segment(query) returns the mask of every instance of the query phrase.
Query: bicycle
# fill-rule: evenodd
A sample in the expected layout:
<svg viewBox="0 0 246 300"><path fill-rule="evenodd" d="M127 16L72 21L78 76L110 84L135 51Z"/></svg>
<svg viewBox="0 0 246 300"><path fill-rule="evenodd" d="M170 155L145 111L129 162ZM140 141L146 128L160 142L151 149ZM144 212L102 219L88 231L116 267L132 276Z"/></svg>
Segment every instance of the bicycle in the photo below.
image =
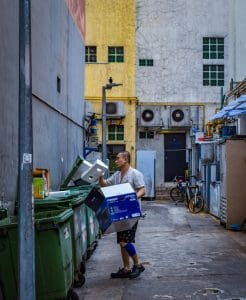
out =
<svg viewBox="0 0 246 300"><path fill-rule="evenodd" d="M181 176L175 176L174 181L174 182L178 182L177 183L176 187L172 188L170 191L170 196L173 201L175 201L175 206L179 202L184 202L185 200L185 205L189 210L192 213L197 213L201 211L203 209L204 205L204 200L202 196L200 195L199 186L196 182L195 185L191 185L190 180L192 177L196 180L196 176L189 176L186 180L185 185L183 182L183 177Z"/></svg>
<svg viewBox="0 0 246 300"><path fill-rule="evenodd" d="M179 202L183 202L185 199L185 189L183 185L183 176L175 176L173 180L174 183L176 183L176 186L171 189L170 191L170 195L171 199L175 202L176 205Z"/></svg>

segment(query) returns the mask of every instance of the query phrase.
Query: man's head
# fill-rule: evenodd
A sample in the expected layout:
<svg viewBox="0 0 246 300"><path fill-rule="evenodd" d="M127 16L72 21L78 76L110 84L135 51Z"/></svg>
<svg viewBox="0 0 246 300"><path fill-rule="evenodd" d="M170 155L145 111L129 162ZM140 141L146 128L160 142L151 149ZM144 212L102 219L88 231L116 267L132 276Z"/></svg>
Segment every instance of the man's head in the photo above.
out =
<svg viewBox="0 0 246 300"><path fill-rule="evenodd" d="M116 157L115 161L117 166L118 167L120 168L130 164L130 153L127 151L121 151L123 152L119 152Z"/></svg>

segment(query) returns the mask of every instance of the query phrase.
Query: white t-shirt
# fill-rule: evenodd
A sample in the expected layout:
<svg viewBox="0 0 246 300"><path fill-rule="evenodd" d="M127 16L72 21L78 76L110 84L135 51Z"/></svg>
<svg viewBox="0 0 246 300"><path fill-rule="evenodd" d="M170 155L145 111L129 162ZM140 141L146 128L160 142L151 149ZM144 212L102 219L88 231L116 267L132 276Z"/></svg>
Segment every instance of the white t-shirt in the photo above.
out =
<svg viewBox="0 0 246 300"><path fill-rule="evenodd" d="M131 167L130 166L126 173L123 177L121 177L121 173L120 171L116 171L113 175L106 179L107 185L112 185L126 183L130 183L133 189L134 189L136 193L138 189L142 187L145 187L145 184L143 174L139 171ZM139 203L141 209L141 202L139 198Z"/></svg>

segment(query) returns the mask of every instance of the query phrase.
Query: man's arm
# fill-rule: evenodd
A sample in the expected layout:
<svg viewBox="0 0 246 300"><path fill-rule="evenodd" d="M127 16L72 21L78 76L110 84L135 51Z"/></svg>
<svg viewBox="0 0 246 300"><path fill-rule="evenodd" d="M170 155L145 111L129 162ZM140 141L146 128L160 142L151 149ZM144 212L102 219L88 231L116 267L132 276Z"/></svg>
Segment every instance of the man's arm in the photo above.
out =
<svg viewBox="0 0 246 300"><path fill-rule="evenodd" d="M138 189L137 190L136 195L137 193L137 198L140 198L145 195L145 187L143 187L145 186L141 187Z"/></svg>

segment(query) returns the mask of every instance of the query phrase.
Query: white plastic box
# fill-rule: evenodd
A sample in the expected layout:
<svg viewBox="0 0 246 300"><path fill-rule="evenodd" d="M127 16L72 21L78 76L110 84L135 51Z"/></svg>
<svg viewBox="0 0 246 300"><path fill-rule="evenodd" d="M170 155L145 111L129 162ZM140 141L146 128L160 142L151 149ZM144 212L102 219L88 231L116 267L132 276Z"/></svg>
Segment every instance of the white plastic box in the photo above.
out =
<svg viewBox="0 0 246 300"><path fill-rule="evenodd" d="M101 175L102 177L107 170L108 170L108 166L100 160L98 159L92 164L84 159L83 164L88 167L88 169L82 173L81 178L83 180L89 183L96 182Z"/></svg>

